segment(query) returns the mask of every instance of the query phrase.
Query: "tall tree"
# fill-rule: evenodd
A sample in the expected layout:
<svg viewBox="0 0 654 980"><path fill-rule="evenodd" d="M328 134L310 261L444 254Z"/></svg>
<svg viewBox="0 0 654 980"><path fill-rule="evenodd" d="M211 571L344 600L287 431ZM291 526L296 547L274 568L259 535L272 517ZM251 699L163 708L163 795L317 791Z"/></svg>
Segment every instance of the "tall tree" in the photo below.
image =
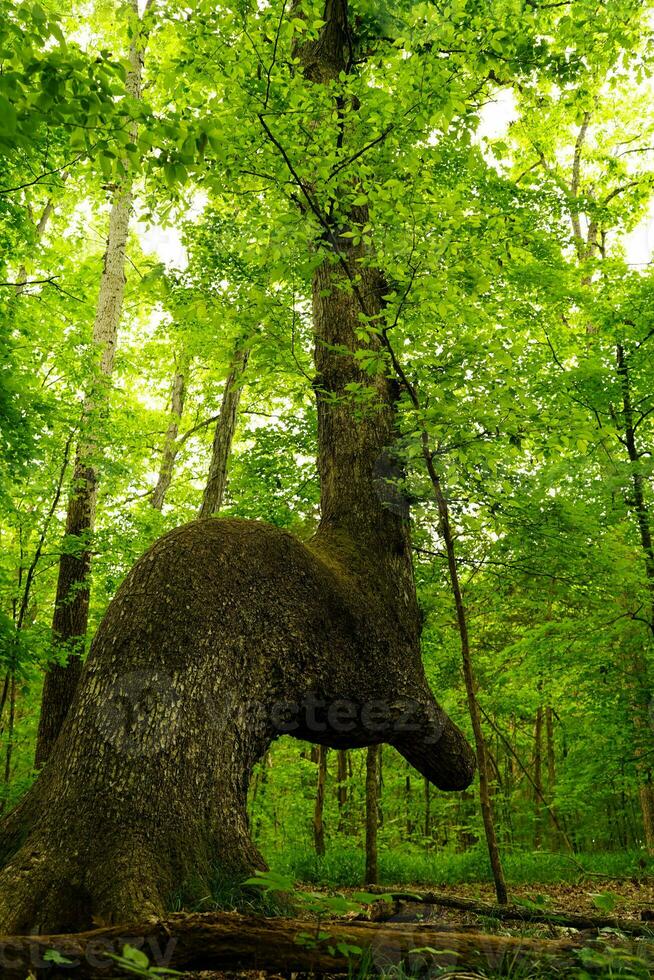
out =
<svg viewBox="0 0 654 980"><path fill-rule="evenodd" d="M122 310L125 280L125 254L132 204L132 175L127 161L124 174L113 191L108 233L92 337L97 353L96 374L85 397L80 435L78 440L74 472L67 507L65 531L66 544L61 553L52 625L53 639L66 658L66 663L52 663L45 674L35 758L37 767L42 766L49 757L73 698L81 672L82 656L88 623L92 548L91 539L95 521L98 478L98 456L101 451L97 434L114 366L118 329ZM131 0L129 66L125 86L126 95L136 102L141 96L143 61L143 34L139 27L138 0ZM133 123L130 132L132 143L137 139L137 124Z"/></svg>
<svg viewBox="0 0 654 980"><path fill-rule="evenodd" d="M653 409L649 393L634 394L632 367L649 335L648 327L622 309L625 273L617 264L610 246L625 224L631 224L642 214L652 183L652 173L646 162L652 127L634 127L630 112L625 112L619 72L613 83L615 104L608 119L602 107L605 76L592 65L582 83L564 101L554 92L541 99L541 109L550 116L546 141L538 145L538 170L543 169L544 177L531 174L528 180L549 183L552 190L564 193L563 214L569 223L576 256L574 274L582 288L581 320L573 311L564 320L567 330L566 347L573 344L587 374L585 381L573 378L554 349L557 366L562 371L569 399L588 411L602 459L594 461L611 485L617 479L638 542L648 597L646 614L635 613L647 626L639 643L629 643L630 676L629 697L632 721L635 732L640 801L646 847L654 853L654 777L643 739L648 726L648 708L653 694L647 651L654 631L654 559L648 467L642 461L650 454L648 420ZM524 155L533 155L535 136L528 121L522 122L518 135ZM616 442L626 465L626 481L622 479L623 468L616 462ZM582 338L576 339L574 329L578 322L582 329ZM612 363L608 372L603 361L608 354ZM526 156L520 155L520 167Z"/></svg>
<svg viewBox="0 0 654 980"><path fill-rule="evenodd" d="M4 823L5 866L0 875L0 928L6 932L55 929L161 913L173 890L204 895L210 873L239 873L264 864L248 835L246 793L252 767L280 731L339 749L390 741L417 769L443 789L462 789L472 781L475 759L464 737L435 701L425 677L420 650L420 626L405 502L385 492L389 449L395 440L395 389L381 363L370 373L360 363L380 351L379 337L361 329L361 313L369 324L381 315L386 284L360 241L344 233L366 214L363 205L353 205L346 220L336 215L326 236L316 233L312 295L318 410L318 466L321 484L321 519L316 535L306 544L271 526L239 520L196 521L165 535L138 562L121 587L96 634L72 706L47 767L21 805ZM351 29L345 3L329 1L314 43L301 46L302 86L315 111L331 115L340 105L335 82L350 68ZM370 392L365 410L353 412L351 392L363 386Z"/></svg>

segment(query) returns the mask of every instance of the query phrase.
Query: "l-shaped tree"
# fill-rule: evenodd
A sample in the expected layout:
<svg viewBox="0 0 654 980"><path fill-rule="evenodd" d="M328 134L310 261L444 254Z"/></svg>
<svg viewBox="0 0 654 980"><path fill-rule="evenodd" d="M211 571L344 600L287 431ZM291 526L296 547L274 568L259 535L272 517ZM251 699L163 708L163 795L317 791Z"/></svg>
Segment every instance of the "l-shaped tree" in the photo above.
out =
<svg viewBox="0 0 654 980"><path fill-rule="evenodd" d="M433 783L445 790L465 789L474 777L474 756L465 739L434 699L423 672L407 505L397 487L394 454L396 389L380 355L376 374L365 370L365 357L379 351L386 283L361 237L347 232L367 222L365 204L351 207L347 223L326 219L315 244L317 260L312 282L321 510L319 529L307 543L264 523L227 519L197 520L164 536L136 563L111 603L95 637L73 703L49 761L34 786L0 829L0 932L59 931L161 915L174 895L188 901L206 896L211 878L241 876L265 864L249 836L246 805L250 773L273 739L283 733L341 749L388 742ZM317 39L298 48L306 86L324 85L348 70L351 40L346 0L329 0ZM366 391L363 403L351 393Z"/></svg>

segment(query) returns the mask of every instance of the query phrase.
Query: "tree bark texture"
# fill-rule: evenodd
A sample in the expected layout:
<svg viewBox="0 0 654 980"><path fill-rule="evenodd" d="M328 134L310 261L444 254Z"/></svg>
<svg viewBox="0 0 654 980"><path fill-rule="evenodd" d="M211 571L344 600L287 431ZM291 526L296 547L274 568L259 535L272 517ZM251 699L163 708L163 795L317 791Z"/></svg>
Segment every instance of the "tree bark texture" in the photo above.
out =
<svg viewBox="0 0 654 980"><path fill-rule="evenodd" d="M61 930L161 914L174 893L189 900L205 895L214 873L242 875L264 864L249 837L246 813L247 786L252 768L276 735L287 732L309 741L344 749L389 740L429 778L446 790L467 786L474 772L470 751L461 734L436 705L419 662L409 658L405 641L369 586L344 565L336 566L331 552L325 559L318 540L306 546L285 532L257 522L211 519L186 525L161 538L134 567L118 591L94 639L74 703L49 764L19 808L18 818L8 817L2 842L8 861L0 875L0 929L5 932Z"/></svg>
<svg viewBox="0 0 654 980"><path fill-rule="evenodd" d="M109 220L109 227L92 336L93 344L98 352L98 372L85 399L73 477L68 500L65 530L66 547L60 556L52 631L54 643L64 651L68 658L65 664L53 663L45 675L36 748L36 766L41 767L48 759L72 700L81 672L81 659L88 622L90 588L91 540L95 519L98 476L96 457L100 448L95 433L98 418L113 369L118 327L122 309L125 281L125 253L132 202L132 181L129 172L114 191ZM129 57L130 67L126 80L126 92L133 99L140 99L143 61L138 32L130 46ZM138 20L138 0L131 0L133 13ZM137 135L135 123L130 136L135 140Z"/></svg>

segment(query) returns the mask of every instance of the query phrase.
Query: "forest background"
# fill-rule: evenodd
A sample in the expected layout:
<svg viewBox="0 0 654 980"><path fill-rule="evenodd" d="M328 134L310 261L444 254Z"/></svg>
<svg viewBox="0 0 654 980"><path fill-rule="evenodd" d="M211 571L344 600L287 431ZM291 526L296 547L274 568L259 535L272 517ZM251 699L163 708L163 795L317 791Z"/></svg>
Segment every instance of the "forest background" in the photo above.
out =
<svg viewBox="0 0 654 980"><path fill-rule="evenodd" d="M448 503L469 627L498 837L510 880L560 880L584 867L624 874L649 864L654 849L652 444L654 440L654 289L649 242L653 182L652 7L632 0L540 4L521 0L352 5L365 71L341 79L343 99L360 99L361 151L349 159L331 157L288 70L293 42L319 32L323 5L307 1L297 17L280 3L219 5L158 0L144 8L100 0L61 12L54 4L0 2L0 661L0 804L6 813L33 782L44 672L87 649L106 606L137 557L162 533L203 513L262 519L308 539L319 517L309 287L316 216L296 204L302 177L356 187L351 204L370 209L359 235L375 249L388 279L389 337L421 404L402 393L400 450L411 509L426 671L439 700L472 738L456 615L437 507L420 449L427 431ZM476 791L439 795L391 748L336 753L284 738L275 743L252 780L250 810L254 838L274 868L304 879L357 885L364 877L366 827L376 837L381 881L474 881L490 875ZM88 623L65 634L52 615L83 610L89 593ZM94 498L82 525L71 526L71 513L91 484ZM364 410L367 393L352 391L353 411ZM65 579L71 558L85 573ZM226 485L217 480L217 459L226 465Z"/></svg>

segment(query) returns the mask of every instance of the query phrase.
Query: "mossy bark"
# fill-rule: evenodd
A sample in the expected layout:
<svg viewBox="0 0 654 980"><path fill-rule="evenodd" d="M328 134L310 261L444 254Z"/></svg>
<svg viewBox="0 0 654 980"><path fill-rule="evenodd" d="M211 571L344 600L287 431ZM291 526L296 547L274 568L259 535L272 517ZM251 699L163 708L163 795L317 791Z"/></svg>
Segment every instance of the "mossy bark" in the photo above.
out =
<svg viewBox="0 0 654 980"><path fill-rule="evenodd" d="M469 748L460 733L436 705L422 672L369 583L335 560L333 550L326 559L315 541L305 545L279 529L255 522L215 519L193 522L161 538L134 567L111 604L95 638L72 708L48 766L21 808L31 822L25 842L11 855L0 876L0 931L8 933L70 929L162 913L174 896L203 897L214 873L243 874L264 864L249 837L246 812L247 785L253 766L277 734L284 733L343 749L389 740L442 788L461 788L469 783L473 769ZM21 840L8 821L5 851L11 852Z"/></svg>

